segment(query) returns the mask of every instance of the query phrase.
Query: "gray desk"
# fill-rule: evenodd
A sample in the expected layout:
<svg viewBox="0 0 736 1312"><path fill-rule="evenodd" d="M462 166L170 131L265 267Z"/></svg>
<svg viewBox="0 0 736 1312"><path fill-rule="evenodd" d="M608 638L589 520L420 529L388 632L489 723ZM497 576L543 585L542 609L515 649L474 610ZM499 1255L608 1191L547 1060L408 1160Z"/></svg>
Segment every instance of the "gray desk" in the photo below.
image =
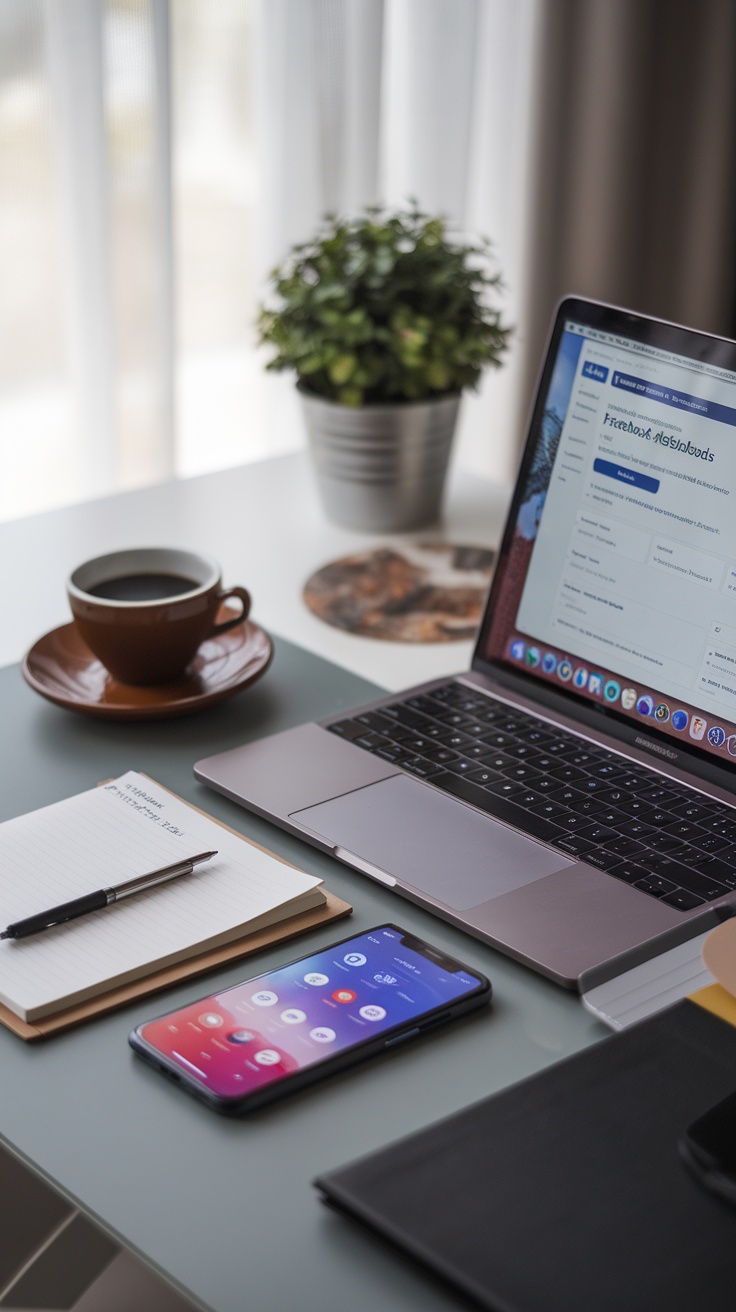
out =
<svg viewBox="0 0 736 1312"><path fill-rule="evenodd" d="M570 995L195 783L190 769L194 759L374 695L374 685L281 641L269 676L244 694L195 718L144 725L89 721L47 704L25 687L16 666L0 670L0 717L3 745L0 773L0 819L54 801L131 767L139 769L327 881L330 888L353 904L355 930L391 918L480 968L494 980L494 1009L349 1073L245 1121L228 1121L208 1112L141 1064L128 1049L125 1037L134 1023L200 995L211 982L196 981L37 1045L26 1045L0 1027L0 1131L12 1147L118 1237L201 1303L219 1312L331 1312L340 1307L360 1312L450 1309L465 1304L322 1206L310 1183L314 1175L437 1119L603 1036L604 1032ZM212 975L211 986L222 987L323 945L347 931L349 921Z"/></svg>

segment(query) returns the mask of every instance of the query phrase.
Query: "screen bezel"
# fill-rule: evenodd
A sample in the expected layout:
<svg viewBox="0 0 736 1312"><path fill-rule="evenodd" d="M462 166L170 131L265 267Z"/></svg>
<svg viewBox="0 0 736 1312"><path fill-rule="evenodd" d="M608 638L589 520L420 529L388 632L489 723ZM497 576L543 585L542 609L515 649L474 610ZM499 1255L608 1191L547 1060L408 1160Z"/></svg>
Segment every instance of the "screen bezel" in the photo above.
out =
<svg viewBox="0 0 736 1312"><path fill-rule="evenodd" d="M732 765L685 739L680 740L603 703L589 701L571 688L554 686L496 656L485 656L492 619L504 589L513 535L535 453L544 408L565 323L570 320L705 363L736 372L736 342L654 318L650 318L610 304L568 296L557 306L527 422L527 440L511 502L484 613L477 635L471 667L473 671L490 677L513 693L533 699L554 712L580 721L585 726L609 734L623 743L652 752L655 763L675 765L733 793L736 764Z"/></svg>

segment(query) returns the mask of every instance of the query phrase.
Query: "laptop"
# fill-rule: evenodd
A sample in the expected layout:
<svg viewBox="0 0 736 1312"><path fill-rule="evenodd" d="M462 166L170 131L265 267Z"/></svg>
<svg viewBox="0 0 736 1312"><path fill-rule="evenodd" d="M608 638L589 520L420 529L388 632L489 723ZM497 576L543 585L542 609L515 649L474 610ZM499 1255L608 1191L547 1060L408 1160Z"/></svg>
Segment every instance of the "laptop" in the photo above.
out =
<svg viewBox="0 0 736 1312"><path fill-rule="evenodd" d="M692 936L702 919L736 909L736 343L590 300L566 298L556 312L532 410L521 466L470 669L200 761L194 768L197 779L566 987L589 986Z"/></svg>

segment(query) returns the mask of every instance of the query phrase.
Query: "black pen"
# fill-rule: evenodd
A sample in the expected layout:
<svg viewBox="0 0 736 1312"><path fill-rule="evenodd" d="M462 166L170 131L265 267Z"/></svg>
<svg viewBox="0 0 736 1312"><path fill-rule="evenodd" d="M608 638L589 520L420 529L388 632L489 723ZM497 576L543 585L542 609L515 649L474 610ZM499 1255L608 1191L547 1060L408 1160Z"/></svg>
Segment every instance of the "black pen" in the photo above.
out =
<svg viewBox="0 0 736 1312"><path fill-rule="evenodd" d="M217 851L209 851L142 875L112 887L101 889L11 924L0 935L0 939L16 939L25 937L100 909L138 893L183 875L190 874L196 865L217 855Z"/></svg>

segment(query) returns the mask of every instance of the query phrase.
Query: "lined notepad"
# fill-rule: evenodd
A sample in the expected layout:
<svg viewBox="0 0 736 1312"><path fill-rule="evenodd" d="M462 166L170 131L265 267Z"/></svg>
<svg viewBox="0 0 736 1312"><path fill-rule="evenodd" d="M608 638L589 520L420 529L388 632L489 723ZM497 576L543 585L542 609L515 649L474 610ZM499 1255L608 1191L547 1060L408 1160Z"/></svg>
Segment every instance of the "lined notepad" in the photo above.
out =
<svg viewBox="0 0 736 1312"><path fill-rule="evenodd" d="M102 887L107 887L206 850L217 849L218 855L188 875L111 906L25 939L0 941L0 1001L26 1021L35 1021L100 993L324 903L321 881L289 866L213 822L146 777L132 771L113 782L0 824L0 927Z"/></svg>

